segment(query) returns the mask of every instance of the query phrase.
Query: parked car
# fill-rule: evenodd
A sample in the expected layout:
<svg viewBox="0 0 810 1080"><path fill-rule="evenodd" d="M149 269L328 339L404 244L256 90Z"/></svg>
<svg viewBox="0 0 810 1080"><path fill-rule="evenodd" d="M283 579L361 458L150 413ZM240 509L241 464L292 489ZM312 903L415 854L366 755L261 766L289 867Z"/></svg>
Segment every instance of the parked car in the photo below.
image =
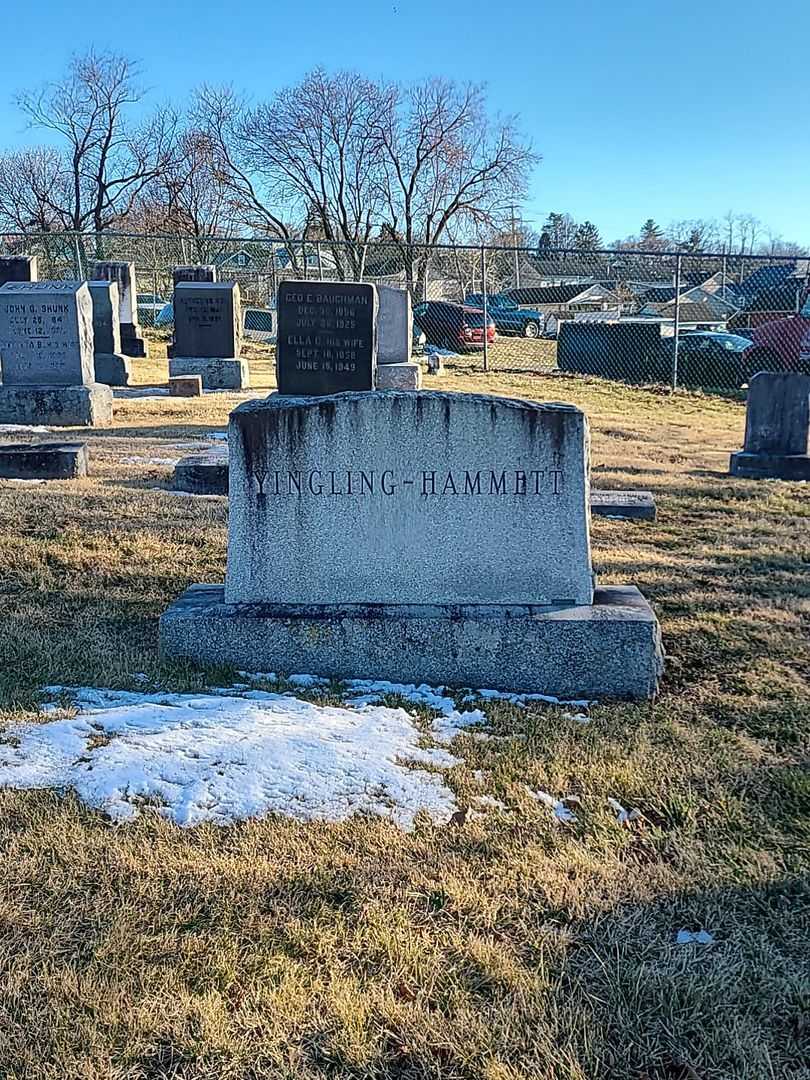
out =
<svg viewBox="0 0 810 1080"><path fill-rule="evenodd" d="M516 302L503 294L495 293L487 296L487 313L493 318L496 328L499 333L523 336L529 338L540 337L545 325L545 316L540 312L533 310L520 308ZM480 309L484 307L484 296L480 293L470 293L465 296L465 304Z"/></svg>
<svg viewBox="0 0 810 1080"><path fill-rule="evenodd" d="M751 345L750 340L740 335L719 331L684 331L678 337L678 382L683 386L706 387L740 387L749 377L744 358L746 351ZM662 346L664 354L664 376L669 375L674 347L674 337L663 339Z"/></svg>
<svg viewBox="0 0 810 1080"><path fill-rule="evenodd" d="M149 327L157 325L157 319L164 309L166 305L167 301L157 294L151 293L139 293L137 302L138 320L141 325Z"/></svg>
<svg viewBox="0 0 810 1080"><path fill-rule="evenodd" d="M484 348L484 314L482 310L449 301L430 301L419 302L413 309L414 322L424 332L427 342L454 351L472 351ZM487 321L486 340L489 345L494 342L496 330L494 321L490 316Z"/></svg>
<svg viewBox="0 0 810 1080"><path fill-rule="evenodd" d="M251 307L245 307L243 311L243 326L244 336L249 339L265 343L275 343L275 312L271 310ZM164 304L154 320L155 327L162 328L172 328L174 323L174 314L172 301Z"/></svg>
<svg viewBox="0 0 810 1080"><path fill-rule="evenodd" d="M804 295L800 309L797 313L785 318L769 321L751 330L752 339L743 359L750 376L761 370L776 371L792 371L810 373L810 286Z"/></svg>

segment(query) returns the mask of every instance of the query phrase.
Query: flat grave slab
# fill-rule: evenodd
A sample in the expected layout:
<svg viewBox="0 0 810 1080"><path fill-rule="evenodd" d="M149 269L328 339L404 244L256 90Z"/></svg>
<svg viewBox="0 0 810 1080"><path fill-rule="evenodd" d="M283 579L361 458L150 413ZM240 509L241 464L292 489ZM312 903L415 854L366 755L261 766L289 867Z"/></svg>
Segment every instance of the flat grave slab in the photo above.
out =
<svg viewBox="0 0 810 1080"><path fill-rule="evenodd" d="M655 521L657 512L655 500L652 492L637 490L626 490L620 491L591 489L590 504L592 514L613 518Z"/></svg>
<svg viewBox="0 0 810 1080"><path fill-rule="evenodd" d="M0 444L0 479L71 479L86 476L88 472L88 445L80 442L55 442L32 444Z"/></svg>

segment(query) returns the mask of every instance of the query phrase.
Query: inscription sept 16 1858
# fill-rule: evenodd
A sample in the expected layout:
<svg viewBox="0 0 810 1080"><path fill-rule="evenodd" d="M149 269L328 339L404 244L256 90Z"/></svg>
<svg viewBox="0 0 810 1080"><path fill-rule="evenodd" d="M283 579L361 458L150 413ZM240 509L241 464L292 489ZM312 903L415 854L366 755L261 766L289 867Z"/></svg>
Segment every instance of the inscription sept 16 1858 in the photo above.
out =
<svg viewBox="0 0 810 1080"><path fill-rule="evenodd" d="M277 378L279 393L289 395L324 395L342 392L373 389L376 360L376 289L369 284L289 281L280 283L278 297Z"/></svg>

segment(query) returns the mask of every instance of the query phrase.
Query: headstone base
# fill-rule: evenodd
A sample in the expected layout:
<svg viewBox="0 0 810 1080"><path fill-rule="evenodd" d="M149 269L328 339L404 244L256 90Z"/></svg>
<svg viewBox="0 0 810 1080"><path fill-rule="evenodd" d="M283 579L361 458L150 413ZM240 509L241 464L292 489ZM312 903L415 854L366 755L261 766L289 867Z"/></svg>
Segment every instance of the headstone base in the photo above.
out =
<svg viewBox="0 0 810 1080"><path fill-rule="evenodd" d="M754 479L765 478L781 479L791 481L810 481L810 455L755 454L740 451L732 454L730 461L730 473L735 476Z"/></svg>
<svg viewBox="0 0 810 1080"><path fill-rule="evenodd" d="M223 586L199 585L191 586L160 618L160 644L164 656L188 659L204 665L232 665L239 669L308 673L331 678L360 678L549 694L557 697L638 700L654 697L663 668L663 652L659 625L649 604L635 587L610 586L596 589L593 605L559 608L506 605L434 606L225 604Z"/></svg>
<svg viewBox="0 0 810 1080"><path fill-rule="evenodd" d="M406 362L379 364L376 369L375 384L377 390L420 390L422 385L422 372L419 364L412 361Z"/></svg>
<svg viewBox="0 0 810 1080"><path fill-rule="evenodd" d="M143 337L140 327L127 323L121 322L121 347L122 353L129 357L140 358L148 358L148 347Z"/></svg>
<svg viewBox="0 0 810 1080"><path fill-rule="evenodd" d="M207 390L243 390L249 388L249 368L247 360L241 358L173 357L169 362L169 377L197 374L201 376L203 388Z"/></svg>
<svg viewBox="0 0 810 1080"><path fill-rule="evenodd" d="M113 395L111 387L97 383L86 385L65 386L43 385L13 385L0 387L0 424L25 424L72 427L77 426L98 427L108 426L112 423L113 411Z"/></svg>
<svg viewBox="0 0 810 1080"><path fill-rule="evenodd" d="M189 455L181 459L174 468L173 489L196 494L228 496L229 474L229 466L227 450L215 450Z"/></svg>
<svg viewBox="0 0 810 1080"><path fill-rule="evenodd" d="M132 378L132 369L128 358L120 354L103 354L95 353L94 360L95 379L97 383L113 386L129 386Z"/></svg>
<svg viewBox="0 0 810 1080"><path fill-rule="evenodd" d="M0 478L27 479L70 479L87 476L88 470L88 449L86 443L44 443L40 444L10 444L0 445Z"/></svg>
<svg viewBox="0 0 810 1080"><path fill-rule="evenodd" d="M591 489L590 498L591 513L595 515L623 519L656 521L656 504L653 494L648 491L636 491L632 490L620 491L601 490Z"/></svg>

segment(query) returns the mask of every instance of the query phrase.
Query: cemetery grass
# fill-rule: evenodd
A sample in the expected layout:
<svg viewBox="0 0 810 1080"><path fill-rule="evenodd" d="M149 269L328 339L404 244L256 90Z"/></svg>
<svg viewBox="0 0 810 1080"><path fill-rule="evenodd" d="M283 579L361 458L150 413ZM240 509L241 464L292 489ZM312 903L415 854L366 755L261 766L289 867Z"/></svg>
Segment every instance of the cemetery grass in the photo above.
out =
<svg viewBox="0 0 810 1080"><path fill-rule="evenodd" d="M808 734L810 504L807 486L729 479L728 453L742 445L744 410L738 403L551 376L473 375L468 365L449 370L431 386L575 402L591 415L595 486L649 488L659 501L658 523L593 521L594 559L602 582L635 582L652 601L661 619L668 661L661 693L655 703L593 706L586 725L571 720L571 709L496 703L485 706L498 742L460 736L453 749L464 762L448 776L462 806L481 793L501 799L507 810L457 816L447 827L423 821L409 834L376 820L304 824L281 818L180 830L146 809L136 824L116 827L68 793L0 791L0 1072L11 1078L206 1078L289 1077L696 1080L807 1078L810 1047L807 929L810 924ZM40 686L56 683L139 689L139 673L175 691L229 683L234 674L160 663L156 618L188 584L224 576L227 500L167 495L172 460L224 428L235 395L207 395L201 399L135 398L117 401L114 428L88 433L94 475L89 480L31 486L0 482L0 723L33 719ZM566 826L526 795L526 786L576 798L576 823ZM629 827L618 825L608 797L642 813ZM713 944L676 944L681 929L710 932ZM254 378L269 385L267 355L254 350ZM166 378L162 360L138 368L144 382ZM313 697L338 701L328 689Z"/></svg>

